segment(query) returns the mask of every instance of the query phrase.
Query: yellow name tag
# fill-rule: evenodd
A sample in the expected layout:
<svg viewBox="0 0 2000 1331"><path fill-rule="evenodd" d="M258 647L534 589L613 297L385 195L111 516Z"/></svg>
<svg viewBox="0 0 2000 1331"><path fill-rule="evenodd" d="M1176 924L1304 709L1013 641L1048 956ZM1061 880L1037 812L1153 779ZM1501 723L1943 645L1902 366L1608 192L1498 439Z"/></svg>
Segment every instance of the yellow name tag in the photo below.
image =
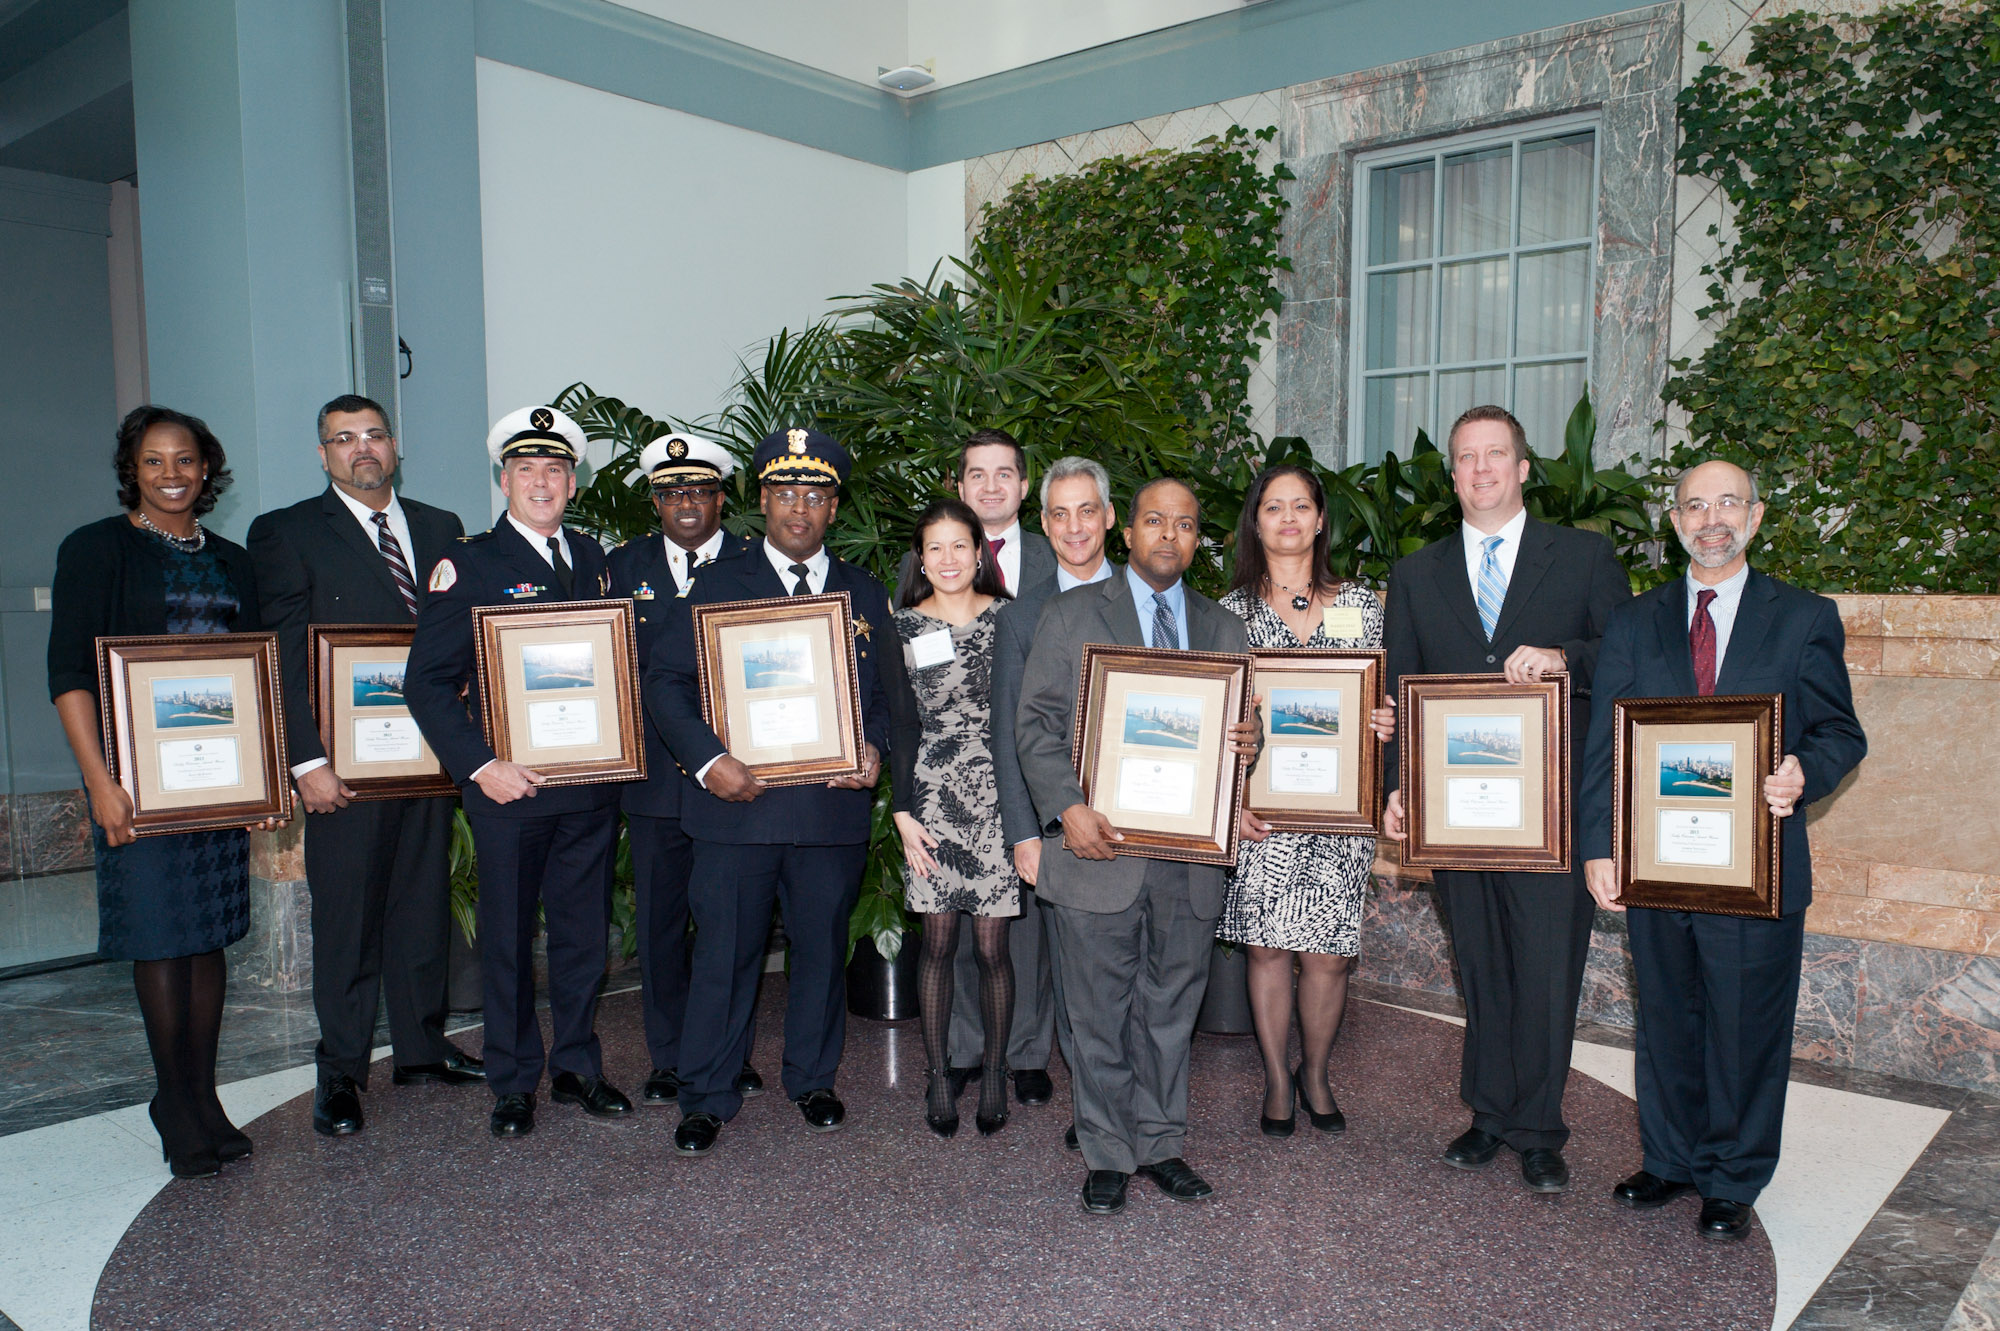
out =
<svg viewBox="0 0 2000 1331"><path fill-rule="evenodd" d="M1323 608L1323 628L1326 635L1331 638L1344 640L1359 639L1365 637L1366 627L1364 613L1361 608L1350 606L1338 606Z"/></svg>

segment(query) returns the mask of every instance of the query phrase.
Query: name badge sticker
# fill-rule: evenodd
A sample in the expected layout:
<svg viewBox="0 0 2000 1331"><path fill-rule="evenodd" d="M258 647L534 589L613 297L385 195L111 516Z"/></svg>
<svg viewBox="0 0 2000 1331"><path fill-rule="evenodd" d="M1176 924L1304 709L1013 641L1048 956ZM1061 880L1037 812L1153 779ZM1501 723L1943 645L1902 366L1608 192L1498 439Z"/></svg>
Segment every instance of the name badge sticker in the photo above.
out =
<svg viewBox="0 0 2000 1331"><path fill-rule="evenodd" d="M1330 606L1323 609L1323 629L1327 637L1343 640L1359 639L1365 637L1366 627L1364 612L1357 606Z"/></svg>
<svg viewBox="0 0 2000 1331"><path fill-rule="evenodd" d="M946 663L955 658L955 651L949 629L939 629L914 637L909 643L915 668L921 669Z"/></svg>

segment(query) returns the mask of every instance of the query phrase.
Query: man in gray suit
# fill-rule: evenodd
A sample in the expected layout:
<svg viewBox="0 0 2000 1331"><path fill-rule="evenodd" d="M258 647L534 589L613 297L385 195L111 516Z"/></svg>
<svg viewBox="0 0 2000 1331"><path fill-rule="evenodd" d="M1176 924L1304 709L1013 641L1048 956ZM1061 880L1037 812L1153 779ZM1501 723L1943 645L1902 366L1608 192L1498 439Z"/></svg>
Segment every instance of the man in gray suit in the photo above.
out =
<svg viewBox="0 0 2000 1331"><path fill-rule="evenodd" d="M1052 910L1064 1001L1072 1033L1072 1083L1077 1135L1089 1172L1081 1195L1084 1210L1098 1215L1123 1210L1130 1174L1140 1172L1176 1200L1197 1201L1214 1190L1180 1155L1186 1131L1189 1050L1224 888L1221 868L1118 854L1119 833L1086 802L1069 757L1082 653L1085 643L1242 653L1248 650L1243 621L1185 586L1181 578L1198 548L1199 501L1183 482L1158 478L1135 493L1125 534L1131 561L1123 575L1059 594L1044 609L1027 663L1016 721L1017 751L1043 834L1037 877L1040 897ZM1255 754L1258 728L1255 720L1231 727L1231 744L1240 752Z"/></svg>

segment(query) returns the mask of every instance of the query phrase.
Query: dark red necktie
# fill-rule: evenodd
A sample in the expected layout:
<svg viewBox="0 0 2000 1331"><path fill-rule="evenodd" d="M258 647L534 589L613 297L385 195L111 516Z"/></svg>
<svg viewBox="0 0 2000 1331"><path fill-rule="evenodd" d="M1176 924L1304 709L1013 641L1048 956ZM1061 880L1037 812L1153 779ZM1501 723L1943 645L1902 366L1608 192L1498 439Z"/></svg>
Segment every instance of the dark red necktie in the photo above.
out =
<svg viewBox="0 0 2000 1331"><path fill-rule="evenodd" d="M1711 697L1715 691L1717 667L1717 642L1715 626L1709 612L1709 604L1717 597L1715 590L1703 590L1698 593L1696 608L1689 631L1690 645L1698 694Z"/></svg>

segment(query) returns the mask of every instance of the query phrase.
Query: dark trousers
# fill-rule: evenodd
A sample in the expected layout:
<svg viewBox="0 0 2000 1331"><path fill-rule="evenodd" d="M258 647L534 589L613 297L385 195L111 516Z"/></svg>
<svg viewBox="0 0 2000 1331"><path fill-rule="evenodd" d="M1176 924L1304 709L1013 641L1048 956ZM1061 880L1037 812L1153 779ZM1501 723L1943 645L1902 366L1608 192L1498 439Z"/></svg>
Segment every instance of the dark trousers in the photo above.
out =
<svg viewBox="0 0 2000 1331"><path fill-rule="evenodd" d="M683 1113L707 1112L728 1121L742 1106L733 1082L749 1054L755 998L762 973L774 901L780 910L791 951L782 1081L789 1099L832 1087L844 1044L847 931L866 859L866 845L723 844L695 838L689 904L696 926L687 1012L680 1049Z"/></svg>
<svg viewBox="0 0 2000 1331"><path fill-rule="evenodd" d="M642 1017L647 1046L654 1069L677 1070L689 987L688 890L693 860L693 844L677 819L626 814L635 883L637 941L642 983Z"/></svg>
<svg viewBox="0 0 2000 1331"><path fill-rule="evenodd" d="M450 1049L443 1034L447 1005L447 961L449 934L449 844L453 802L446 799L356 801L344 809L306 816L304 862L312 903L313 998L321 1033L315 1056L322 1076L338 1072L367 1085L378 1005L385 996L395 1063L406 1066L440 1062Z"/></svg>
<svg viewBox="0 0 2000 1331"><path fill-rule="evenodd" d="M1050 927L1035 893L1023 886L1020 895L1022 912L1009 926L1009 954L1015 981L1013 1015L1005 1051L1006 1063L1015 1070L1047 1068L1054 1033L1055 1011L1045 930ZM971 928L959 929L954 964L954 993L948 1057L952 1066L971 1067L983 1061L984 1035L976 945Z"/></svg>
<svg viewBox="0 0 2000 1331"><path fill-rule="evenodd" d="M1458 963L1466 1011L1460 1095L1473 1112L1473 1126L1499 1137L1516 1150L1562 1147L1570 1134L1561 1113L1594 908L1578 871L1566 874L1439 871L1435 876Z"/></svg>
<svg viewBox="0 0 2000 1331"><path fill-rule="evenodd" d="M1802 956L1804 911L1774 921L1633 908L1627 915L1637 992L1636 1079L1644 1168L1664 1179L1693 1182L1702 1196L1754 1204L1778 1162Z"/></svg>
<svg viewBox="0 0 2000 1331"><path fill-rule="evenodd" d="M1124 1172L1182 1155L1186 1130L1190 1043L1207 981L1215 923L1195 916L1188 891L1187 865L1167 861L1148 861L1138 898L1123 911L1103 915L1054 905L1064 1002L1068 1008L1073 1112L1086 1167Z"/></svg>
<svg viewBox="0 0 2000 1331"><path fill-rule="evenodd" d="M478 919L483 977L486 1078L495 1096L536 1090L546 1062L536 1009L532 951L538 901L545 918L553 1043L546 1066L588 1078L602 1076L601 1050L593 1028L598 992L606 969L610 871L616 831L616 808L607 807L522 819L468 813L477 851L480 889Z"/></svg>

